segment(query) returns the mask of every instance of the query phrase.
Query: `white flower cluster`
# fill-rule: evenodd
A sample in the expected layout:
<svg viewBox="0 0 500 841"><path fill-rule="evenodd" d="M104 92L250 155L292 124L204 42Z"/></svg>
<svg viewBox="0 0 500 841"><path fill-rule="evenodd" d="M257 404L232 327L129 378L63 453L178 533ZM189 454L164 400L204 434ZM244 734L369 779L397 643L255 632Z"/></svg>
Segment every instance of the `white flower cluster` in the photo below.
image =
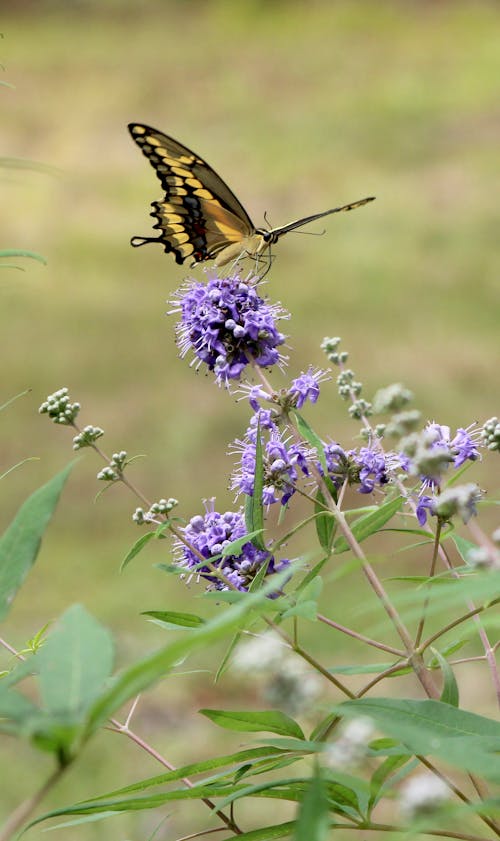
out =
<svg viewBox="0 0 500 841"><path fill-rule="evenodd" d="M233 661L233 665L238 671L259 679L261 683L263 696L269 704L293 716L306 712L319 696L321 689L321 683L317 674L303 661L293 651L278 635L272 632L267 632L261 636L257 636L239 647Z"/></svg>
<svg viewBox="0 0 500 841"><path fill-rule="evenodd" d="M431 814L444 804L450 796L450 789L442 779L429 772L422 772L408 779L400 790L400 810L403 817L409 820Z"/></svg>
<svg viewBox="0 0 500 841"><path fill-rule="evenodd" d="M349 768L360 764L367 754L368 745L374 734L374 726L372 720L365 716L360 716L345 723L336 741L328 745L323 755L323 763L332 768Z"/></svg>

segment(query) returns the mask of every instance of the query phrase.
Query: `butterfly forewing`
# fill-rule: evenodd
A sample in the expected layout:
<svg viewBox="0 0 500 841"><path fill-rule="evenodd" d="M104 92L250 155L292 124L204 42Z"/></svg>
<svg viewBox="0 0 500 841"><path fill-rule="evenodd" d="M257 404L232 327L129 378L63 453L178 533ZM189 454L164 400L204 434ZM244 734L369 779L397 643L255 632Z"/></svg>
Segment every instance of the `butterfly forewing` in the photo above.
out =
<svg viewBox="0 0 500 841"><path fill-rule="evenodd" d="M239 242L254 232L254 226L245 210L229 188L207 163L193 152L172 138L150 127L139 124L130 124L129 129L133 138L155 170L165 192L165 200L152 203L152 215L157 221L153 227L161 232L158 238L134 237L132 245L140 245L150 241L158 241L162 243L166 252L173 252L178 263L183 263L187 257L192 257L195 262L200 262L214 257L228 245Z"/></svg>

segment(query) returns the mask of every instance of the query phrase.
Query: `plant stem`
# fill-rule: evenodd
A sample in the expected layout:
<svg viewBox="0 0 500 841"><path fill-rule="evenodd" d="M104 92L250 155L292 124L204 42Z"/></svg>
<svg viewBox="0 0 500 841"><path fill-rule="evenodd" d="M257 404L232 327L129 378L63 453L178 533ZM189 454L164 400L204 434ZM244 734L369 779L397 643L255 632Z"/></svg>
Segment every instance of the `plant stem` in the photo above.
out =
<svg viewBox="0 0 500 841"><path fill-rule="evenodd" d="M405 652L392 647L365 636L336 622L321 614L317 614L317 619L322 622L344 634L354 638L359 641L399 657L405 657Z"/></svg>
<svg viewBox="0 0 500 841"><path fill-rule="evenodd" d="M429 574L430 579L434 578L439 550L442 525L441 521L438 520L434 541L434 545L433 552ZM415 641L415 649L419 646L423 633L426 617L430 599L429 584L427 586L427 595L423 606L422 613L418 626Z"/></svg>
<svg viewBox="0 0 500 841"><path fill-rule="evenodd" d="M0 841L10 841L21 828L32 814L48 792L53 788L70 765L66 764L64 765L59 765L37 792L22 803L10 815L0 832Z"/></svg>
<svg viewBox="0 0 500 841"><path fill-rule="evenodd" d="M171 771L175 771L177 767L170 763L157 751L137 734L129 728L127 724L123 725L115 719L110 719L114 727L109 729L113 732L125 735L141 748L148 753L161 764ZM209 798L200 798L203 803L222 820L226 827L238 835L243 834L242 830L237 826L233 820L220 810L216 806ZM182 782L189 788L193 788L194 785L189 778L183 777ZM0 841L4 840L0 836Z"/></svg>

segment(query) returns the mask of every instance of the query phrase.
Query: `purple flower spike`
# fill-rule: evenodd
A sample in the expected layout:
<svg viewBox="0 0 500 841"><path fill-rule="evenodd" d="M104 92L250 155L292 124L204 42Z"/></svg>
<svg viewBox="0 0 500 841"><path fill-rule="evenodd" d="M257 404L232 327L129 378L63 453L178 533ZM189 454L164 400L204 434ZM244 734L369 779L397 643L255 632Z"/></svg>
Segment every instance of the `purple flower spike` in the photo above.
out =
<svg viewBox="0 0 500 841"><path fill-rule="evenodd" d="M206 512L204 516L198 515L193 517L187 526L180 529L189 546L179 540L175 540L174 549L178 565L194 570L192 574L209 581L211 589L222 590L231 589L228 582L241 591L248 591L250 585L263 563L267 563L267 576L286 569L290 562L286 559L276 562L273 556L267 550L259 549L250 542L244 543L239 554L230 554L217 558L228 545L246 534L246 527L242 511L219 513L214 509L214 500L205 502ZM195 550L210 562L212 567L218 569L224 574L226 581L217 577L209 566L204 567L199 557Z"/></svg>
<svg viewBox="0 0 500 841"><path fill-rule="evenodd" d="M289 316L278 304L270 304L257 294L256 278L250 277L243 281L238 273L226 278L210 276L207 284L190 279L180 288L171 301L175 308L171 312L180 312L180 320L177 325L177 341L182 358L191 350L199 360L197 367L203 363L216 374L216 382L227 386L230 380L239 380L242 373L251 360L263 367L284 363L284 358L276 349L285 342L285 337L276 327L277 320Z"/></svg>
<svg viewBox="0 0 500 841"><path fill-rule="evenodd" d="M249 496L253 495L255 476L257 428L259 419L262 439L264 483L263 494L263 504L267 506L280 502L284 506L295 492L295 486L301 473L309 476L307 461L309 453L303 443L290 443L290 439L284 439L281 433L269 417L270 411L261 409L252 419L244 439L235 441L232 453L240 455L239 467L234 471L231 482L231 489Z"/></svg>

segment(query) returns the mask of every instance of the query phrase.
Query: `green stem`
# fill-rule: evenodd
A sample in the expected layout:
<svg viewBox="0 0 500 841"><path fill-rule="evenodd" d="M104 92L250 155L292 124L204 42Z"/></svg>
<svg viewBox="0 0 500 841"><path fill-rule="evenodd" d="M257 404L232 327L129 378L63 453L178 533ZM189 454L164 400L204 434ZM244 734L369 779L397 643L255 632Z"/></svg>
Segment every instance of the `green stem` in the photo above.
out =
<svg viewBox="0 0 500 841"><path fill-rule="evenodd" d="M0 841L7 841L14 837L31 816L46 795L56 784L69 766L69 763L64 765L59 765L37 792L22 803L10 815L0 832Z"/></svg>
<svg viewBox="0 0 500 841"><path fill-rule="evenodd" d="M429 575L430 580L434 577L436 568L441 536L442 524L440 520L438 520L434 541L433 553ZM427 583L427 593L423 607L422 613L417 630L415 641L415 648L418 648L422 638L428 608L430 599L429 586Z"/></svg>

